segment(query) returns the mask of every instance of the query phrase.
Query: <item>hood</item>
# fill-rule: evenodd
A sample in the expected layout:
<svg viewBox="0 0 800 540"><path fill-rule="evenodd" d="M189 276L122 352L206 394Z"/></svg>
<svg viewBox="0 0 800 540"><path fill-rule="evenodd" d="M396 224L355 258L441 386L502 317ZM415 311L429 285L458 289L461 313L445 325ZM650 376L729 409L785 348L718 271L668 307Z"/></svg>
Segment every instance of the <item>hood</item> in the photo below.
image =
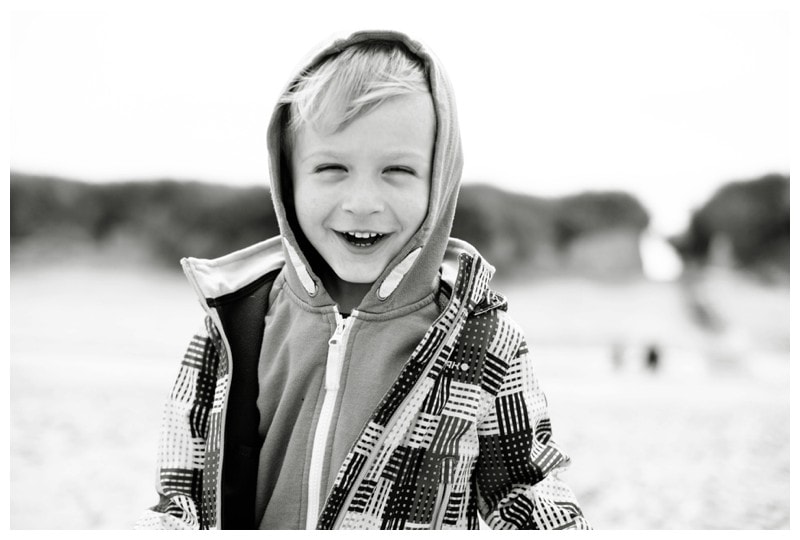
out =
<svg viewBox="0 0 800 540"><path fill-rule="evenodd" d="M357 308L361 312L384 313L414 302L431 293L444 257L453 222L462 170L463 159L455 105L452 88L439 61L425 46L398 32L386 31L362 31L343 38L339 38L314 53L285 88L284 93L292 92L300 76L354 44L372 40L401 42L413 54L422 60L429 81L436 117L436 126L429 200L426 218L416 233L389 263ZM297 239L303 237L298 225L295 231L290 221L292 198L290 168L281 151L287 105L279 104L274 111L268 128L267 141L269 153L271 194L283 241L283 249L287 261L286 276L288 285L301 300L313 306L332 305L333 301L309 262L310 253L305 253Z"/></svg>

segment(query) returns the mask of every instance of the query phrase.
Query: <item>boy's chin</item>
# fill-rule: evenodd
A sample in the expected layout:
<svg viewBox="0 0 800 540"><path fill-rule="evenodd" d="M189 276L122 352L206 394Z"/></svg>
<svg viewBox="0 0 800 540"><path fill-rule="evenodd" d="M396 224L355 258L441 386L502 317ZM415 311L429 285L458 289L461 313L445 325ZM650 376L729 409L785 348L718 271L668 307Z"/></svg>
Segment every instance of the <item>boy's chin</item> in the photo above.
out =
<svg viewBox="0 0 800 540"><path fill-rule="evenodd" d="M340 281L355 285L369 285L375 282L380 276L384 268L379 265L365 265L349 264L345 262L341 262L332 266L333 272Z"/></svg>
<svg viewBox="0 0 800 540"><path fill-rule="evenodd" d="M381 272L379 271L359 272L355 272L351 269L342 269L342 271L337 271L335 272L337 276L341 281L355 285L370 285L376 281Z"/></svg>

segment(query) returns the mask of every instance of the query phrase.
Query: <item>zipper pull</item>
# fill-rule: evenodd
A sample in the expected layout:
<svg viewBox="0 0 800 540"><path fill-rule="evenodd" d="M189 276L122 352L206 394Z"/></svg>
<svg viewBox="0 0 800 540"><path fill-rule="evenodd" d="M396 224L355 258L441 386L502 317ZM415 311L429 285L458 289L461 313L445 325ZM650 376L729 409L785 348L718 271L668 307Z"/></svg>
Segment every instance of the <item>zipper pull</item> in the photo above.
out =
<svg viewBox="0 0 800 540"><path fill-rule="evenodd" d="M333 334L329 340L329 347L325 371L325 387L327 391L337 391L339 387L343 360L342 355L342 338L347 326L348 319L343 318L337 309L334 313L336 318L336 328Z"/></svg>
<svg viewBox="0 0 800 540"><path fill-rule="evenodd" d="M337 325L335 330L333 334L329 340L329 345L337 345L339 342L344 331L346 323L346 319L341 316L337 310L335 313Z"/></svg>

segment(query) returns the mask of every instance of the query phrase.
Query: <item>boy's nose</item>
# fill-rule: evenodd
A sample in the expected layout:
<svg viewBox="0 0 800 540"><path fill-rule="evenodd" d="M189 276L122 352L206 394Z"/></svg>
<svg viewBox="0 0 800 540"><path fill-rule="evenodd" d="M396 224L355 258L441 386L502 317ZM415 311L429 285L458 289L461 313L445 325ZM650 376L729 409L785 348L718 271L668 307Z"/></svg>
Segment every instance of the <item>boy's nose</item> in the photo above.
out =
<svg viewBox="0 0 800 540"><path fill-rule="evenodd" d="M342 201L341 208L346 212L361 215L368 215L382 212L385 208L384 200L379 188L374 180L367 179L356 181L345 187L347 191Z"/></svg>

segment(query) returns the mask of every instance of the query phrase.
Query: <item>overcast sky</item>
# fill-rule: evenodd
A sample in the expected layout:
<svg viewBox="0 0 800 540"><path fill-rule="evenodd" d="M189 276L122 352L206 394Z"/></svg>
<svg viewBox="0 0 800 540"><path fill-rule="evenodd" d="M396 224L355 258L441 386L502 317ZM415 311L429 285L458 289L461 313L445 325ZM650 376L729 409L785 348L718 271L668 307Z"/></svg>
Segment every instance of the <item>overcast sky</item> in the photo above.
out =
<svg viewBox="0 0 800 540"><path fill-rule="evenodd" d="M724 181L790 170L790 43L788 2L678 2L576 2L438 1L218 2L132 2L28 2L10 3L10 162L14 170L57 174L89 181L167 177L247 184L267 182L265 132L269 114L283 85L308 50L332 34L363 28L389 28L403 31L431 46L443 62L455 86L465 153L464 181L486 181L510 190L549 196L586 190L623 189L633 193L650 209L656 230L668 234L681 230L691 209L699 205Z"/></svg>

